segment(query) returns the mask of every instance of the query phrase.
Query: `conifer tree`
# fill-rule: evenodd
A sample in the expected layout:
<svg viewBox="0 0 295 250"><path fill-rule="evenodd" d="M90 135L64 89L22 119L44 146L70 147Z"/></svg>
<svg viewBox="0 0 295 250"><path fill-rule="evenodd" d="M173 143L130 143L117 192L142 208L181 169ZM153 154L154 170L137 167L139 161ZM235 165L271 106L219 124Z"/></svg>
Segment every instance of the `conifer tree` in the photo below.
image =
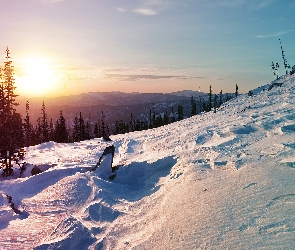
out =
<svg viewBox="0 0 295 250"><path fill-rule="evenodd" d="M173 105L171 108L171 121L172 123L176 121L174 110Z"/></svg>
<svg viewBox="0 0 295 250"><path fill-rule="evenodd" d="M107 133L104 118L105 120L105 116L103 110L102 112L101 127L101 136L103 137L107 137Z"/></svg>
<svg viewBox="0 0 295 250"><path fill-rule="evenodd" d="M18 96L15 94L14 77L14 72L11 59L10 61L10 52L7 46L6 53L6 61L4 62L4 66L3 73L0 72L0 111L0 150L1 156L5 158L5 162L4 175L8 176L13 174L12 165L12 156L19 148L23 146L23 140L22 119L20 114L16 112L15 108L18 104L14 99Z"/></svg>
<svg viewBox="0 0 295 250"><path fill-rule="evenodd" d="M75 115L74 121L74 125L72 137L73 137L73 141L76 142L80 141L81 135L80 137L80 133L79 118L76 116Z"/></svg>
<svg viewBox="0 0 295 250"><path fill-rule="evenodd" d="M29 101L27 101L26 104L26 116L24 120L23 126L24 130L24 146L28 147L29 146L33 145L33 127L30 120L29 107Z"/></svg>
<svg viewBox="0 0 295 250"><path fill-rule="evenodd" d="M154 107L154 103L153 102L152 115L152 127L154 128L155 127L156 119L156 115Z"/></svg>
<svg viewBox="0 0 295 250"><path fill-rule="evenodd" d="M218 97L215 93L214 98L214 105L213 103L214 110L214 112L215 114L218 106L217 102L218 98Z"/></svg>
<svg viewBox="0 0 295 250"><path fill-rule="evenodd" d="M275 65L273 61L272 61L271 67L274 75L276 78L277 80L278 78L278 72L279 66L278 61Z"/></svg>
<svg viewBox="0 0 295 250"><path fill-rule="evenodd" d="M283 61L286 72L287 75L288 73L289 75L290 71L291 68L286 59L285 56L284 52L285 52L282 47L281 39L279 39L280 45L282 56Z"/></svg>
<svg viewBox="0 0 295 250"><path fill-rule="evenodd" d="M184 106L180 105L178 107L178 115L177 120L179 121L184 119L184 116L183 107Z"/></svg>
<svg viewBox="0 0 295 250"><path fill-rule="evenodd" d="M196 102L193 97L192 95L191 100L191 116L193 116L197 114L197 106Z"/></svg>
<svg viewBox="0 0 295 250"><path fill-rule="evenodd" d="M84 119L80 111L79 122L80 138L79 142L80 141L87 139L85 137L85 124Z"/></svg>
<svg viewBox="0 0 295 250"><path fill-rule="evenodd" d="M130 129L132 132L136 130L135 127L135 121L132 113L131 112L130 119L130 126L129 124Z"/></svg>
<svg viewBox="0 0 295 250"><path fill-rule="evenodd" d="M209 98L207 111L209 111L207 112L211 111L212 107L212 98L213 100L212 95L212 88L210 84L209 93Z"/></svg>
<svg viewBox="0 0 295 250"><path fill-rule="evenodd" d="M55 141L60 143L64 143L68 142L68 130L66 125L66 121L63 115L62 110L60 112L60 116L58 120L56 121L55 128Z"/></svg>
<svg viewBox="0 0 295 250"><path fill-rule="evenodd" d="M169 119L168 112L166 111L163 118L163 123L164 125L168 125L169 123Z"/></svg>
<svg viewBox="0 0 295 250"><path fill-rule="evenodd" d="M152 111L150 108L149 115L149 128L152 128Z"/></svg>
<svg viewBox="0 0 295 250"><path fill-rule="evenodd" d="M72 134L73 139L75 142L85 140L85 126L84 119L80 111L79 118L76 115L74 119L74 123L73 136Z"/></svg>
<svg viewBox="0 0 295 250"><path fill-rule="evenodd" d="M39 139L39 143L49 142L49 126L47 118L46 110L45 109L45 104L43 100L41 111L41 117L38 118L37 123L37 135Z"/></svg>
<svg viewBox="0 0 295 250"><path fill-rule="evenodd" d="M85 130L85 136L84 140L88 140L91 139L91 132L90 121L88 120L86 121Z"/></svg>
<svg viewBox="0 0 295 250"><path fill-rule="evenodd" d="M49 124L48 137L48 141L55 141L55 128L53 122L53 121L51 118Z"/></svg>
<svg viewBox="0 0 295 250"><path fill-rule="evenodd" d="M237 97L238 95L238 85L236 84L235 96Z"/></svg>
<svg viewBox="0 0 295 250"><path fill-rule="evenodd" d="M219 106L218 104L219 108L222 104L223 102L223 93L221 89L219 97Z"/></svg>

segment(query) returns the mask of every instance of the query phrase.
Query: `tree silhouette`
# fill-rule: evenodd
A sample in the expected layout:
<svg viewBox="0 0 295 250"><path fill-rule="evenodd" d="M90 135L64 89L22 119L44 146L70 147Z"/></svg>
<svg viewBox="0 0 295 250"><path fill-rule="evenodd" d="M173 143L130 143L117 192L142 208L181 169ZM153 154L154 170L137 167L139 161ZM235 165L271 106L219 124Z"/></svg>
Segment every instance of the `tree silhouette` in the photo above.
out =
<svg viewBox="0 0 295 250"><path fill-rule="evenodd" d="M29 107L30 107L29 102L28 100L26 103L26 116L24 120L23 126L24 130L24 146L26 146L27 147L32 145L33 143L33 127L30 120Z"/></svg>
<svg viewBox="0 0 295 250"><path fill-rule="evenodd" d="M49 140L49 126L47 118L46 110L45 109L45 104L43 100L41 111L41 117L38 118L37 123L37 135L40 143L48 142Z"/></svg>
<svg viewBox="0 0 295 250"><path fill-rule="evenodd" d="M21 114L17 113L15 107L19 104L14 100L17 96L15 93L14 71L10 57L10 52L7 46L6 53L6 60L4 63L4 68L1 72L0 77L1 82L0 93L0 149L1 157L3 157L5 162L4 175L8 176L13 174L12 165L12 159L13 155L19 148L23 146L23 140L22 121Z"/></svg>
<svg viewBox="0 0 295 250"><path fill-rule="evenodd" d="M68 130L66 125L66 121L63 115L62 111L60 111L60 116L58 120L56 121L55 126L55 141L60 143L64 143L68 142Z"/></svg>
<svg viewBox="0 0 295 250"><path fill-rule="evenodd" d="M286 72L287 75L288 73L289 75L290 71L291 68L286 59L285 56L284 52L285 52L283 49L281 41L281 39L279 39L280 45L282 56L283 61Z"/></svg>
<svg viewBox="0 0 295 250"><path fill-rule="evenodd" d="M191 100L191 116L193 116L197 114L197 106L196 102L193 97L192 95Z"/></svg>

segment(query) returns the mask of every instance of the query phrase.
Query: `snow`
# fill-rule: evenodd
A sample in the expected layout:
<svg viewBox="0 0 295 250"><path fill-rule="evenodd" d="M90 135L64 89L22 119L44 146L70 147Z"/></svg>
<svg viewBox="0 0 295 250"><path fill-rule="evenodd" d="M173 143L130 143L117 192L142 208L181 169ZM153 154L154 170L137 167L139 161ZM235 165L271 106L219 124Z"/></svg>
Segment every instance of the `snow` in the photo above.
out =
<svg viewBox="0 0 295 250"><path fill-rule="evenodd" d="M283 85L273 83L253 90L253 96L243 95L224 104L216 113L210 112L155 129L113 136L111 142L96 139L70 144L49 142L26 149L25 161L29 163L21 179L18 172L11 178L0 181L0 249L259 249L293 249L295 242L295 120L294 103L295 92L294 77L286 76L276 80ZM112 158L108 153L96 171L90 171L96 164L106 147L115 145L113 165L119 168L113 175L110 166ZM30 172L33 166L38 166L43 172L37 175L31 176ZM8 202L7 195L11 196L19 214L14 212Z"/></svg>

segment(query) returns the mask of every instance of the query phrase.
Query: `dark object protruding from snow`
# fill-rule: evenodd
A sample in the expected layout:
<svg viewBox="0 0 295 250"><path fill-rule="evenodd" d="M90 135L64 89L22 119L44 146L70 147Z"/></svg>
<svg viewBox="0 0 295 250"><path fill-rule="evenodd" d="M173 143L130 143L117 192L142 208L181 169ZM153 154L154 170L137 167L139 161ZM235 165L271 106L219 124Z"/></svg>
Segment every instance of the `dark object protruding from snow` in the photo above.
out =
<svg viewBox="0 0 295 250"><path fill-rule="evenodd" d="M99 159L99 160L96 165L92 170L93 171L95 171L99 166L100 165L103 158L103 156L105 156L109 154L112 154L112 162L113 160L115 149L114 145L112 145L107 147L106 147L103 153ZM111 164L112 172L114 171L114 169Z"/></svg>
<svg viewBox="0 0 295 250"><path fill-rule="evenodd" d="M103 140L108 141L112 141L110 137L108 135L104 135L103 138Z"/></svg>
<svg viewBox="0 0 295 250"><path fill-rule="evenodd" d="M17 214L21 214L21 212L17 209L15 207L14 203L12 201L12 197L8 195L6 195L9 203L13 211Z"/></svg>
<svg viewBox="0 0 295 250"><path fill-rule="evenodd" d="M35 167L31 170L31 173L32 175L36 175L42 173L42 172L37 166L33 166Z"/></svg>

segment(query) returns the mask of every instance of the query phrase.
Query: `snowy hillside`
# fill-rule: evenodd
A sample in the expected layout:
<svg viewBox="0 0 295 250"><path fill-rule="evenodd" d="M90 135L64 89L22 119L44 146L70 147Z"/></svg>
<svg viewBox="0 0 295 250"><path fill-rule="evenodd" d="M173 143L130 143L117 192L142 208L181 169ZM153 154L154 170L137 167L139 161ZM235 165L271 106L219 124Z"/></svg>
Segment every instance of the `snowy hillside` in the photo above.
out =
<svg viewBox="0 0 295 250"><path fill-rule="evenodd" d="M294 249L295 237L295 78L289 77L278 79L282 86L265 86L254 91L254 96L242 95L225 104L216 113L212 112L197 116L156 129L113 136L111 142L105 142L99 139L70 144L59 144L51 142L28 148L25 161L30 163L24 177L20 178L0 181L0 249L213 249ZM111 174L108 155L95 172L87 171L95 166L105 148L113 143L115 147L114 165L119 167L113 180L109 178ZM28 173L34 165L39 165L44 172L30 177ZM19 215L11 209L7 195L11 196Z"/></svg>

